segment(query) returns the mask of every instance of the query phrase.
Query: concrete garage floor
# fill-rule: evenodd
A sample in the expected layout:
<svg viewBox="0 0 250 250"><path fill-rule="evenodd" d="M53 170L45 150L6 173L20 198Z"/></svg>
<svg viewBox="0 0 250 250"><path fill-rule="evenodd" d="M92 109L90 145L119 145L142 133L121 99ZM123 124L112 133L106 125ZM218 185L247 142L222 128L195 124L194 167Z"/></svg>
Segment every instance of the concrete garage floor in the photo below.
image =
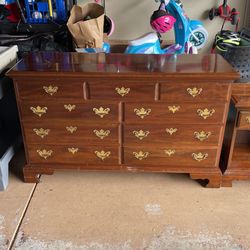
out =
<svg viewBox="0 0 250 250"><path fill-rule="evenodd" d="M250 181L235 182L233 188L205 189L185 175L117 173L108 173L104 172L92 173L74 171L76 172L57 172L51 176L42 176L39 185L25 184L19 179L11 177L8 190L0 193L0 250L6 249L12 244L12 249L25 250L121 250L164 250L168 249L181 250L217 249L221 250L242 249L250 249ZM27 204L27 209L22 219L23 212Z"/></svg>

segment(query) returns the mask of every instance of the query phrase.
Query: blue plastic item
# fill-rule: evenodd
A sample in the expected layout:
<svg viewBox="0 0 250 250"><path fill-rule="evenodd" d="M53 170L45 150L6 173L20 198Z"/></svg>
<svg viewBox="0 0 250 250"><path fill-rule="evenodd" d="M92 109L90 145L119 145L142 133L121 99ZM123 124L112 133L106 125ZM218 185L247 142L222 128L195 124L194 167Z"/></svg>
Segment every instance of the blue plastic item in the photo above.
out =
<svg viewBox="0 0 250 250"><path fill-rule="evenodd" d="M49 22L49 18L53 18L52 19L53 21L61 23L65 22L67 19L67 14L65 6L65 1L63 0L51 0L52 2L52 6L53 12L52 17L49 16L49 6L48 2L45 1L25 0L25 6L27 18L27 22L30 23L45 23Z"/></svg>
<svg viewBox="0 0 250 250"><path fill-rule="evenodd" d="M128 54L174 54L178 52L182 47L181 46L177 44L171 45L166 48L162 49L160 43L159 39L156 33L152 32L152 33L145 34L145 35L135 40L129 42L129 44L126 49L125 53Z"/></svg>
<svg viewBox="0 0 250 250"><path fill-rule="evenodd" d="M180 0L160 0L160 5L164 4L166 11L172 15L176 20L174 26L175 40L175 44L170 46L165 49L162 49L157 35L153 33L147 34L140 38L130 42L127 48L125 53L130 54L172 54L170 53L180 54L184 53L191 54L196 54L198 49L202 48L206 44L208 36L208 33L200 21L196 20L190 20L185 13L182 5Z"/></svg>

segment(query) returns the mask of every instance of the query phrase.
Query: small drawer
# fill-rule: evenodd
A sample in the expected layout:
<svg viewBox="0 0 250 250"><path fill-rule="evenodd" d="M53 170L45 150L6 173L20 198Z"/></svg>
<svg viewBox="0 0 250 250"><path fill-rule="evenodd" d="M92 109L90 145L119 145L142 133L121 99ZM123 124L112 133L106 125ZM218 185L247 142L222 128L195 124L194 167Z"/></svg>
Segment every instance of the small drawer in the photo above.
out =
<svg viewBox="0 0 250 250"><path fill-rule="evenodd" d="M210 102L217 101L224 102L228 101L230 97L229 94L229 84L217 83L195 83L189 82L191 83L160 83L160 100L165 101L176 101L199 102Z"/></svg>
<svg viewBox="0 0 250 250"><path fill-rule="evenodd" d="M63 146L42 144L36 144L34 145L28 145L28 151L29 159L30 163L34 163L34 164L38 163L59 164L73 164L90 165L88 164L97 165L118 164L119 146L98 146L88 147L80 145L74 144L68 144Z"/></svg>
<svg viewBox="0 0 250 250"><path fill-rule="evenodd" d="M70 101L60 102L56 102L34 101L30 102L26 101L21 103L21 115L23 120L36 121L48 121L51 119L71 119L69 120L76 119L81 120L87 123L94 122L108 122L106 121L117 122L118 120L118 104L101 103L81 102Z"/></svg>
<svg viewBox="0 0 250 250"><path fill-rule="evenodd" d="M130 101L135 101L141 102L141 100L146 100L153 101L155 98L155 84L153 83L148 83L134 82L123 80L117 81L116 79L113 83L112 80L108 81L88 82L89 90L89 94L88 98L95 100L107 100Z"/></svg>
<svg viewBox="0 0 250 250"><path fill-rule="evenodd" d="M51 122L41 121L43 122L24 122L24 131L27 144L38 144L42 143L47 144L54 144L55 142L58 144L77 143L87 145L94 145L101 144L99 145L110 144L118 144L118 124L100 125L87 125L82 121L76 120L72 121L66 120Z"/></svg>
<svg viewBox="0 0 250 250"><path fill-rule="evenodd" d="M165 146L161 146L149 147L145 146L131 147L126 147L125 145L124 152L124 164L143 165L149 165L154 166L159 165L163 165L167 167L177 167L186 166L193 167L215 167L217 150L215 149L194 148L190 149L178 147L171 146L166 144Z"/></svg>
<svg viewBox="0 0 250 250"><path fill-rule="evenodd" d="M174 102L170 103L131 103L125 104L125 123L161 123L167 124L171 123L188 124L220 124L225 122L226 116L224 115L226 104L222 104L212 103L214 104L206 103L189 103Z"/></svg>
<svg viewBox="0 0 250 250"><path fill-rule="evenodd" d="M82 80L75 81L71 79L70 80L66 78L62 79L52 79L48 78L36 80L38 79L28 78L24 81L18 81L18 85L19 97L22 100L46 100L71 99L84 99L83 88L84 81Z"/></svg>
<svg viewBox="0 0 250 250"><path fill-rule="evenodd" d="M178 124L158 125L150 125L146 124L138 125L128 125L124 124L124 143L128 145L129 144L139 145L150 144L173 144L177 145L181 142L182 144L196 146L218 146L219 138L222 128L219 124L218 126L212 125L209 126L205 125L182 125Z"/></svg>
<svg viewBox="0 0 250 250"><path fill-rule="evenodd" d="M250 111L240 111L238 117L238 119L237 124L238 128L243 129L250 129Z"/></svg>

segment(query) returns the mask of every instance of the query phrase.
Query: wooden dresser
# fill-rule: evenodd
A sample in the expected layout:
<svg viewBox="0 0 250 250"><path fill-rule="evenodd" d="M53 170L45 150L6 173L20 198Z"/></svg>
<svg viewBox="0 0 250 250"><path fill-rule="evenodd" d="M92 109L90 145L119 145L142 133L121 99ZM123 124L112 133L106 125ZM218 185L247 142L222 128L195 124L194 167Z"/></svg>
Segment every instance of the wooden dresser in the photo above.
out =
<svg viewBox="0 0 250 250"><path fill-rule="evenodd" d="M229 115L226 127L226 132L223 145L222 151L221 162L220 164L222 168L223 172L222 182L222 186L227 187L232 187L232 181L237 180L243 180L250 179L250 83L235 83L232 88L232 102L231 102Z"/></svg>
<svg viewBox="0 0 250 250"><path fill-rule="evenodd" d="M37 182L39 174L51 174L58 169L107 170L113 171L187 173L194 179L208 179L208 187L219 187L221 183L221 172L219 168L219 162L231 91L231 82L238 77L229 64L218 55L145 55L59 53L30 53L8 73L14 79L27 160L27 164L24 168L25 182Z"/></svg>

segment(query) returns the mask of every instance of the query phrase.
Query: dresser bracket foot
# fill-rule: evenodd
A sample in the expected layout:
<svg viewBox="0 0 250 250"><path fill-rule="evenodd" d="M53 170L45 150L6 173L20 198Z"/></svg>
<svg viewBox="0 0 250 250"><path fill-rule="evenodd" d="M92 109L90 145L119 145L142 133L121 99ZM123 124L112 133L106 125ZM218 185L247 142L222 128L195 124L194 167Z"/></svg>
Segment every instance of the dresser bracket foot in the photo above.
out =
<svg viewBox="0 0 250 250"><path fill-rule="evenodd" d="M26 165L23 169L24 181L24 182L29 183L38 183L40 180L40 175L43 174L52 175L54 172L54 170L50 168L46 168L32 167Z"/></svg>
<svg viewBox="0 0 250 250"><path fill-rule="evenodd" d="M200 183L204 186L208 188L219 188L221 187L221 183L222 179L220 174L190 174L190 178L196 180L200 180ZM206 182L203 181L206 180Z"/></svg>

